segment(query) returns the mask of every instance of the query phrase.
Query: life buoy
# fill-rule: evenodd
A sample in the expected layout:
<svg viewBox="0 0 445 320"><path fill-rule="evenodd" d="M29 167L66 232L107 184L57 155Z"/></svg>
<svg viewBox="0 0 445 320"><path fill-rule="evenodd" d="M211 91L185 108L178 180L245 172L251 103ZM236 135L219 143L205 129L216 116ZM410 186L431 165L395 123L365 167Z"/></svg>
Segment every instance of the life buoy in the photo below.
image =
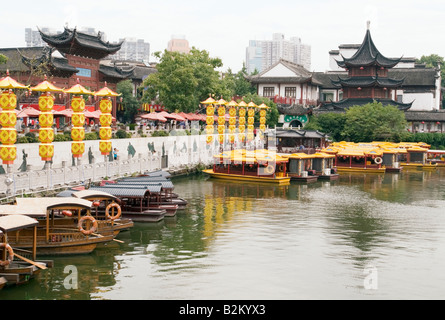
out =
<svg viewBox="0 0 445 320"><path fill-rule="evenodd" d="M62 213L63 215L68 217L72 217L72 212L69 210L63 210Z"/></svg>
<svg viewBox="0 0 445 320"><path fill-rule="evenodd" d="M374 159L374 162L377 164L381 164L383 161L384 160L380 157L378 157Z"/></svg>
<svg viewBox="0 0 445 320"><path fill-rule="evenodd" d="M7 260L3 261L0 260L0 266L8 266L13 260L14 256L14 252L12 248L9 244L5 243L0 243L0 248L5 248L8 252L9 254Z"/></svg>
<svg viewBox="0 0 445 320"><path fill-rule="evenodd" d="M121 209L120 205L114 202L112 203L111 203L106 207L105 214L107 218L111 220L115 220L119 218L121 215ZM117 208L117 214L114 214L114 210L113 209L113 214L110 215L109 211L113 208Z"/></svg>
<svg viewBox="0 0 445 320"><path fill-rule="evenodd" d="M81 232L85 235L89 235L97 231L98 225L97 221L91 216L84 216L79 220L78 225L78 227ZM93 225L89 230L85 230L83 227L83 222L85 221L87 220L91 221Z"/></svg>
<svg viewBox="0 0 445 320"><path fill-rule="evenodd" d="M275 170L274 166L270 165L268 165L265 169L265 173L272 174L273 174Z"/></svg>

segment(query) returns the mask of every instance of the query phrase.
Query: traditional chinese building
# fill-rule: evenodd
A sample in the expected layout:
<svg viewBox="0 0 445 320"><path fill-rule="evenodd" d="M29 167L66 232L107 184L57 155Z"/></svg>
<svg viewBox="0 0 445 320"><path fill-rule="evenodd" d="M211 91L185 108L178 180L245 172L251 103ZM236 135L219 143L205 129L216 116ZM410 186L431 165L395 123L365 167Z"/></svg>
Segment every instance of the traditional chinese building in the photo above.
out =
<svg viewBox="0 0 445 320"><path fill-rule="evenodd" d="M397 79L388 76L389 70L399 64L402 58L388 58L379 52L372 39L368 22L368 28L364 40L353 56L349 58L341 57L344 59L337 62L338 66L344 69L348 72L346 77L337 76L337 79L331 79L333 87L341 90L343 95L342 100L324 104L316 112L344 112L347 108L357 105L363 105L375 101L382 103L382 105L393 105L405 111L411 107L412 103L405 103L397 102L397 91L403 87L404 78Z"/></svg>
<svg viewBox="0 0 445 320"><path fill-rule="evenodd" d="M8 57L8 62L0 67L0 71L4 72L8 70L17 80L32 86L42 81L45 74L54 85L63 88L70 88L78 82L91 91L96 91L105 86L105 81L111 90L116 90L117 83L132 76L133 70L124 70L115 66L105 65L100 62L104 59L119 50L122 43L114 44L102 41L100 31L96 36L80 32L75 29L65 28L62 33L55 35L46 34L40 31L42 39L47 43L49 47L38 47L22 48L0 49L0 53ZM69 98L61 94L56 96L55 109L58 110L70 107ZM21 97L20 102L29 106L37 108L37 96ZM98 101L91 97L87 102L87 110L98 109ZM113 116L116 116L116 98L113 99Z"/></svg>

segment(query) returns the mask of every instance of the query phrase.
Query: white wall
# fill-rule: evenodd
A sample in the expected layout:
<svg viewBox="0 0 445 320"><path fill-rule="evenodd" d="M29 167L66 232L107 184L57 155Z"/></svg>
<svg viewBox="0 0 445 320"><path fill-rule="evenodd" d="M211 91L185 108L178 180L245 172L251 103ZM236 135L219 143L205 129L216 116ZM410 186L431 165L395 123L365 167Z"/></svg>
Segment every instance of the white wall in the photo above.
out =
<svg viewBox="0 0 445 320"><path fill-rule="evenodd" d="M404 93L403 96L403 103L410 103L414 101L411 108L410 107L410 111L432 111L434 106L435 106L435 101L433 93ZM397 93L400 94L400 91Z"/></svg>

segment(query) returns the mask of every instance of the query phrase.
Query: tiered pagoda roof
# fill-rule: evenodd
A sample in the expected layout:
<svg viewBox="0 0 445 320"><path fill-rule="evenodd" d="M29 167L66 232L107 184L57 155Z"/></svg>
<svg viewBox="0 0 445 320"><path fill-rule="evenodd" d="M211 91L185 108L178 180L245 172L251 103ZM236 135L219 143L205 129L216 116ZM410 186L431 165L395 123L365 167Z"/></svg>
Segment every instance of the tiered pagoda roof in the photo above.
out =
<svg viewBox="0 0 445 320"><path fill-rule="evenodd" d="M61 34L53 35L46 34L39 30L42 40L62 53L86 57L96 59L102 59L111 54L113 54L120 50L123 41L116 44L111 44L102 40L100 32L96 36L76 31L76 28L72 29L65 28Z"/></svg>
<svg viewBox="0 0 445 320"><path fill-rule="evenodd" d="M406 111L410 109L413 103L401 103L390 99L370 98L350 98L335 102L331 101L330 103L323 106L317 110L314 110L315 113L321 112L345 112L349 108L353 106L364 105L370 103L376 102L380 103L384 106L388 106L390 105L395 106L402 111Z"/></svg>
<svg viewBox="0 0 445 320"><path fill-rule="evenodd" d="M350 58L346 58L342 56L343 61L337 61L338 66L343 68L373 66L371 65L387 68L391 68L395 66L399 63L402 58L388 58L382 55L376 47L373 41L368 27L365 37L361 45L354 55Z"/></svg>
<svg viewBox="0 0 445 320"><path fill-rule="evenodd" d="M338 88L347 87L369 87L376 86L389 88L393 88L400 87L403 83L405 79L398 80L389 78L375 77L356 77L342 78L338 77L338 80L331 80L333 85Z"/></svg>

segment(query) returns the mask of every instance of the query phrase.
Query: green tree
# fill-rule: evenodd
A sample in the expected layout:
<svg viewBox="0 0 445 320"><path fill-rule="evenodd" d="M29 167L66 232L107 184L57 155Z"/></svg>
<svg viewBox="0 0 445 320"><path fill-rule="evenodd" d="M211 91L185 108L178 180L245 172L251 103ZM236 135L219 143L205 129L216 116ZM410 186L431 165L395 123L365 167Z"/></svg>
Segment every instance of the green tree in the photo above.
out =
<svg viewBox="0 0 445 320"><path fill-rule="evenodd" d="M124 111L118 111L118 116L123 118L123 122L133 122L134 118L138 111L140 104L137 98L133 96L133 85L130 79L124 80L118 83L116 91L121 94L123 107L124 107Z"/></svg>
<svg viewBox="0 0 445 320"><path fill-rule="evenodd" d="M344 128L342 133L345 138L354 142L369 142L377 140L382 141L394 141L399 143L407 133L407 122L405 118L404 113L394 106L384 106L380 103L374 102L361 106L353 106L346 111L346 119Z"/></svg>
<svg viewBox="0 0 445 320"><path fill-rule="evenodd" d="M4 64L8 61L8 57L4 56L6 55L0 54L0 64Z"/></svg>
<svg viewBox="0 0 445 320"><path fill-rule="evenodd" d="M324 113L317 116L311 116L308 124L304 126L304 129L309 130L317 130L324 133L328 134L334 141L340 141L344 139L343 132L345 126L346 120L346 113Z"/></svg>
<svg viewBox="0 0 445 320"><path fill-rule="evenodd" d="M208 51L201 51L193 47L189 54L174 52L170 52L166 50L163 53L157 52L153 55L158 58L160 62L157 66L157 72L150 75L144 80L143 86L147 88L144 92L143 97L143 101L149 102L154 101L165 106L167 110L171 111L180 110L178 111L190 112L194 111L198 108L200 101L204 100L212 93L219 97L222 93L223 86L221 86L219 73L216 69L223 65L221 59L217 58L210 58Z"/></svg>

